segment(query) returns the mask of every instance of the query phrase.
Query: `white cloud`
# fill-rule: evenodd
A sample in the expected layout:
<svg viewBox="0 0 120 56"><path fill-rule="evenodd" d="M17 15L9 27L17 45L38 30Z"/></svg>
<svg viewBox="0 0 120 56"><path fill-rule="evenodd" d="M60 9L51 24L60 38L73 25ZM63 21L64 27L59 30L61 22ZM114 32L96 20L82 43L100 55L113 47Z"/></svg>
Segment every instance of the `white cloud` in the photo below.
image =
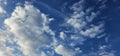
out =
<svg viewBox="0 0 120 56"><path fill-rule="evenodd" d="M72 38L70 39L74 41L70 44L73 44L70 46L78 45L79 42L79 44L83 44L83 43L86 39L80 35L71 35L70 37ZM78 44L75 44L76 43Z"/></svg>
<svg viewBox="0 0 120 56"><path fill-rule="evenodd" d="M68 20L67 23L71 25L76 29L77 29L81 30L86 24L87 23L83 21L84 22L80 22L82 21L81 19L79 20L75 18L72 18Z"/></svg>
<svg viewBox="0 0 120 56"><path fill-rule="evenodd" d="M15 9L12 13L11 17L10 17L6 19L5 18L4 25L5 23L7 30L8 28L7 32L12 32L10 33L14 35L14 39L20 47L21 48L19 48L21 52L24 52L22 53L26 56L38 56L43 54L39 54L42 52L39 50L41 47L45 47L51 43L48 41L51 41L52 37L48 37L44 32L46 32L50 34L50 35L54 35L54 32L53 34L52 29L51 31L48 25L47 27L48 17L46 17L46 15L42 13L36 8L32 5L28 4L25 4L25 7L18 6L17 5ZM1 54L2 56L5 54ZM9 36L8 36L9 38L11 37ZM12 55L7 55L10 56Z"/></svg>
<svg viewBox="0 0 120 56"><path fill-rule="evenodd" d="M13 56L14 55L13 52L14 49L7 47L2 47L4 48L0 48L1 49L3 50L0 50L0 55L3 56Z"/></svg>
<svg viewBox="0 0 120 56"><path fill-rule="evenodd" d="M95 17L100 13L98 12L94 13L96 12L91 12L91 15L90 16L86 16L85 20L86 18L86 22L92 22Z"/></svg>
<svg viewBox="0 0 120 56"><path fill-rule="evenodd" d="M72 48L70 47L74 47L77 43L77 45L82 44L87 39L84 39L85 36L90 37L92 38L96 36L100 33L104 31L103 26L105 25L103 24L99 24L98 26L89 23L96 17L98 13L97 12L93 12L89 7L86 11L84 8L84 0L82 0L79 2L74 4L71 8L74 11L72 15L66 22L66 23L70 25L74 28L72 32L73 33L75 33L69 36L71 37L66 36L66 33L62 31L61 33L60 31L60 37L64 40L66 40L67 39L69 43L65 46L58 42L58 40L54 37L49 37L48 34L52 35L53 36L55 36L55 34L50 28L48 25L50 21L54 20L53 18L49 18L43 13L38 9L32 5L28 3L23 6L25 7L20 6L16 6L16 7L9 18L5 19L4 23L6 28L5 32L4 30L1 30L0 33L0 55L5 56L16 56L12 53L14 50L15 49L5 46L5 42L8 40L12 42L13 41L16 41L19 47L18 47L21 52L26 56L47 56L47 54L43 51L39 49L43 47L45 47L44 48L49 46L49 44L52 45L51 49L54 49L55 52L63 56L75 56L77 52L78 53L82 52L83 51L79 49L81 48ZM104 54L113 55L111 52L111 54L107 52ZM11 41L11 36L8 34L12 34L12 38L13 37ZM1 9L1 13L3 13L3 11L5 10ZM90 15L86 15L89 13L90 13ZM57 13L60 14L62 13ZM5 11L4 13L6 13ZM49 33L47 34L45 33ZM53 43L52 41L53 39ZM63 44L65 44L64 42ZM70 48L68 48L69 46ZM91 25L93 26L90 26Z"/></svg>
<svg viewBox="0 0 120 56"><path fill-rule="evenodd" d="M48 56L43 52L41 52L41 56Z"/></svg>
<svg viewBox="0 0 120 56"><path fill-rule="evenodd" d="M99 56L115 56L115 52L111 50L112 51L106 51L106 49L110 46L104 45L102 46L100 46L98 53Z"/></svg>
<svg viewBox="0 0 120 56"><path fill-rule="evenodd" d="M10 36L9 38L10 34L10 33L4 30L0 29L0 55L3 56L13 56L13 53L14 49L10 47L7 47L5 43L7 42L5 41L11 41Z"/></svg>
<svg viewBox="0 0 120 56"><path fill-rule="evenodd" d="M101 56L116 56L114 55L116 54L107 52L103 52L98 54Z"/></svg>
<svg viewBox="0 0 120 56"><path fill-rule="evenodd" d="M97 26L92 26L92 27L87 29L84 31L80 31L80 35L81 34L85 36L93 38L105 30L101 29L103 28L103 24L101 24Z"/></svg>
<svg viewBox="0 0 120 56"><path fill-rule="evenodd" d="M0 5L0 14L5 14L6 12Z"/></svg>
<svg viewBox="0 0 120 56"><path fill-rule="evenodd" d="M110 51L111 52L104 51L100 51L100 50L96 52L90 52L87 54L83 54L80 56L115 56L115 53Z"/></svg>
<svg viewBox="0 0 120 56"><path fill-rule="evenodd" d="M57 53L63 56L75 56L76 52L73 51L75 50L69 49L67 48L62 45L60 45L55 48L56 53Z"/></svg>
<svg viewBox="0 0 120 56"><path fill-rule="evenodd" d="M3 3L5 6L7 4L7 0L0 0L0 3Z"/></svg>
<svg viewBox="0 0 120 56"><path fill-rule="evenodd" d="M87 8L87 9L83 7L85 7L84 3L85 5L85 1L81 0L80 1L74 4L73 5L71 8L73 10L73 14L70 14L72 15L68 18L67 18L65 26L66 25L71 27L72 26L73 27L71 31L67 31L70 33L74 33L69 35L71 36L69 37L67 36L66 38L69 43L65 44L68 45L70 47L74 47L80 45L84 45L84 41L87 41L87 38L98 38L96 37L100 38L105 36L107 34L105 33L104 32L104 23L99 22L96 24L91 23L100 13L100 11L98 11L94 12L93 9L95 8L90 7L92 8ZM65 51L64 48L66 47L62 46L58 46L57 48L56 46L56 52L59 54L68 56L67 55L69 54L65 54L67 53L63 51ZM87 55L86 53L86 56L92 56L92 54L97 55L99 54L97 52L97 54L93 52L93 54L91 51L91 53ZM79 53L79 56L80 54L82 51L83 50L79 50L79 52L74 51L74 52ZM64 34L66 35L66 33L61 33L61 36L62 38ZM66 50L70 50L72 49L68 49ZM75 47L74 49L76 49ZM83 52L84 54L84 51Z"/></svg>
<svg viewBox="0 0 120 56"><path fill-rule="evenodd" d="M108 50L110 47L110 45L102 45L100 46L99 47L99 48L96 52L92 51L87 53L83 53L82 56L116 56L115 53L115 51L113 50L109 50L108 52Z"/></svg>
<svg viewBox="0 0 120 56"><path fill-rule="evenodd" d="M103 32L104 32L103 25L104 27L104 23L99 23L99 25L96 25L91 23L97 16L98 15L100 14L98 10L97 12L92 11L93 8L88 8L86 9L84 8L85 4L84 6L85 2L85 1L82 0L78 2L72 5L74 6L71 7L73 11L73 13L70 17L66 22L68 22L66 23L70 25L75 29L73 30L81 35L84 35L81 37L85 37L83 36L93 38L97 36L99 34Z"/></svg>
<svg viewBox="0 0 120 56"><path fill-rule="evenodd" d="M64 40L65 40L66 34L64 32L60 32L60 38Z"/></svg>

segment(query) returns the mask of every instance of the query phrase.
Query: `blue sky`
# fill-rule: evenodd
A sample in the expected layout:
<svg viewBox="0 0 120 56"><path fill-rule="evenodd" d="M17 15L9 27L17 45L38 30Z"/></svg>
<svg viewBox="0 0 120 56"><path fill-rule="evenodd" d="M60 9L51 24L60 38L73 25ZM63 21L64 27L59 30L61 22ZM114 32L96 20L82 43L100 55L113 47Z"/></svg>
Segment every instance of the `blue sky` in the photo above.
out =
<svg viewBox="0 0 120 56"><path fill-rule="evenodd" d="M120 48L119 42L120 38L120 20L120 16L119 11L120 13L120 1L116 0L68 0L13 0L0 0L0 56L119 56L120 54Z"/></svg>

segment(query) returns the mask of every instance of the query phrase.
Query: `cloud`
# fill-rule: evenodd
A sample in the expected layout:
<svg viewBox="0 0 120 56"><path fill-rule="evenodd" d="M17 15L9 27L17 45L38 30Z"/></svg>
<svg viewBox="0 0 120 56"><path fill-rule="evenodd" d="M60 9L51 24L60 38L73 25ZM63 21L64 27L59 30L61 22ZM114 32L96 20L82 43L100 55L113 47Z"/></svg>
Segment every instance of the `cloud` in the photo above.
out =
<svg viewBox="0 0 120 56"><path fill-rule="evenodd" d="M12 54L14 50L13 48L9 47L7 47L5 43L7 42L5 41L11 41L11 38L9 37L10 35L10 33L4 30L0 29L0 55L3 56L13 56L13 54Z"/></svg>
<svg viewBox="0 0 120 56"><path fill-rule="evenodd" d="M83 35L83 37L88 37L93 38L100 34L100 33L104 32L104 23L98 23L98 25L93 24L91 23L97 16L98 14L99 16L100 12L99 10L96 12L93 11L94 8L90 7L92 8L87 8L87 9L83 7L85 7L84 3L85 5L85 1L82 0L74 4L73 5L71 8L73 10L73 14L67 19L66 23L74 28L74 32L75 31L81 35Z"/></svg>
<svg viewBox="0 0 120 56"><path fill-rule="evenodd" d="M64 32L60 32L60 37L63 41L64 40L66 36Z"/></svg>
<svg viewBox="0 0 120 56"><path fill-rule="evenodd" d="M79 2L72 4L74 5L70 8L73 12L66 20L65 22L67 22L62 24L66 24L64 26L68 25L66 26L69 27L69 26L73 29L68 30L68 32L61 31L60 34L60 36L58 37L60 37L65 40L66 40L65 44L64 42L61 43L57 46L55 46L55 52L63 56L74 56L78 54L78 56L86 56L84 55L89 56L98 56L100 55L98 54L103 52L100 50L97 52L88 52L86 55L83 50L83 53L81 49L80 51L80 46L83 45L84 47L84 41L88 42L87 41L87 39L90 38L95 38L99 37L100 38L105 37L106 33L104 32L105 28L104 30L104 24L103 22L99 22L95 24L92 23L95 18L100 14L100 11L99 10L97 11L92 10L94 9L93 7L87 8L85 8L85 3L87 3L83 0L80 0ZM105 54L108 55L113 55L113 53L112 52L108 52L106 50L104 56ZM79 45L79 48L76 48L76 46L78 47ZM79 49L77 50L74 49ZM84 54L81 54L82 53Z"/></svg>
<svg viewBox="0 0 120 56"><path fill-rule="evenodd" d="M0 14L5 14L6 12L0 5Z"/></svg>
<svg viewBox="0 0 120 56"><path fill-rule="evenodd" d="M98 55L103 56L115 56L115 54L113 50L109 51L105 51L111 46L107 45L103 45L99 47Z"/></svg>
<svg viewBox="0 0 120 56"><path fill-rule="evenodd" d="M92 51L85 53L84 52L79 55L80 56L116 56L115 53L117 51L113 50L109 50L108 52L108 50L110 47L110 45L100 45L96 51Z"/></svg>
<svg viewBox="0 0 120 56"><path fill-rule="evenodd" d="M54 33L49 27L47 24L48 24L48 19L49 19L44 13L40 12L41 11L33 6L34 5L29 4L25 4L24 7L20 6L16 6L16 7L9 18L5 19L4 24L6 25L4 25L6 28L7 29L2 31L9 32L13 35L11 36L7 36L10 35L2 32L0 32L0 36L1 36L3 37L0 37L2 39L3 39L2 41L1 39L1 45L3 46L7 40L6 38L5 40L4 37L8 37L8 39L12 38L14 42L15 41L16 42L19 47L18 46L19 51L20 51L26 56L37 56L42 55L41 52L40 48L45 47L47 47L51 42L49 41L52 41L52 37L48 36L51 35L52 35L53 37ZM5 49L7 50L3 52L3 50L0 50L1 51L0 54L3 56L14 56L12 51L10 51L11 49L15 50L12 48L7 49L8 47L6 46L2 48L0 48L1 49ZM10 52L10 55L5 54L7 53L9 54ZM5 41L3 43L3 40ZM47 35L48 34L50 35Z"/></svg>
<svg viewBox="0 0 120 56"><path fill-rule="evenodd" d="M85 46L84 45L85 40L87 43L87 39L90 38L98 38L96 37L100 38L105 37L106 33L103 31L105 30L104 27L104 22L101 22L101 21L97 23L93 24L95 23L92 23L94 19L96 19L97 16L100 15L100 11L98 10L96 11L95 12L93 7L89 7L87 8L85 4L87 2L83 0L80 0L80 1L73 4L70 9L74 12L71 14L70 15L66 20L64 24L65 24L65 27L67 24L67 27L71 27L73 29L67 30L69 31L64 33L64 34L60 32L61 33L61 37L63 37L63 35L67 35L65 39L66 41L66 38L68 43L64 45L66 45L70 47L74 47L73 50L74 48L74 52L76 52L75 55L78 53L80 54L78 55L83 55L79 53L81 53L82 52L77 52L75 50L77 45L78 47L79 45L79 49L81 45ZM64 55L69 55L67 54L66 53L65 51L64 53L62 49L66 48L62 46L58 46L58 48L56 48L56 52L59 54ZM88 56L93 56L91 55L85 55ZM72 50L70 49L68 48L68 50ZM87 45L86 43L85 45ZM59 48L59 52L58 50ZM84 54L84 51L83 52Z"/></svg>
<svg viewBox="0 0 120 56"><path fill-rule="evenodd" d="M101 24L97 26L92 26L92 27L87 29L84 31L80 31L80 34L84 35L84 36L93 38L96 37L96 36L104 31L103 26L105 25Z"/></svg>
<svg viewBox="0 0 120 56"><path fill-rule="evenodd" d="M57 53L63 56L75 56L76 52L75 54L74 50L70 49L68 49L62 45L60 45L55 48L56 53Z"/></svg>
<svg viewBox="0 0 120 56"><path fill-rule="evenodd" d="M86 54L86 56L115 56L115 54L111 52L103 52L97 53L93 52L93 53ZM85 56L85 55L84 54L84 56Z"/></svg>
<svg viewBox="0 0 120 56"><path fill-rule="evenodd" d="M7 0L0 0L0 4L1 3L5 5L7 4Z"/></svg>
<svg viewBox="0 0 120 56"><path fill-rule="evenodd" d="M98 55L105 56L116 56L114 55L116 54L107 52L103 52Z"/></svg>
<svg viewBox="0 0 120 56"><path fill-rule="evenodd" d="M7 47L2 47L4 48L0 48L0 49L4 49L2 50L0 50L0 55L5 56L13 56L13 55L12 53L14 49Z"/></svg>
<svg viewBox="0 0 120 56"><path fill-rule="evenodd" d="M5 30L1 29L0 30L0 55L5 56L15 56L14 52L16 51L14 47L8 46L6 46L6 42L8 41L12 43L15 41L18 46L14 46L21 52L22 52L23 56L45 56L49 55L45 53L48 53L52 55L50 56L52 56L55 54L51 52L53 51L54 51L58 54L64 56L74 56L78 54L81 54L82 50L80 50L80 47L75 47L75 46L83 44L84 41L86 41L86 38L84 37L94 38L97 36L99 36L100 37L105 36L102 34L101 36L98 35L103 32L104 32L104 24L102 23L100 23L97 25L91 23L97 16L99 11L96 12L92 11L93 7L92 9L90 8L85 9L84 6L85 6L84 3L85 2L84 0L80 0L80 1L74 4L73 5L71 8L73 11L73 12L69 18L67 19L65 24L71 26L72 30L72 31L67 34L67 32L63 31L61 31L59 37L67 42L62 41L64 42L58 40L54 32L50 29L49 25L50 21L55 20L52 18L47 17L47 15L43 13L38 9L32 5L28 3L23 5L24 6L17 5L13 11L10 17L6 19L5 18L4 24ZM102 52L101 50L97 52L90 52L84 55L87 55L85 56L97 55L101 55L105 56L106 55L110 56L115 55L111 52ZM42 6L48 8L48 11L52 11L50 12L54 14L56 13L63 18L66 18L66 16L60 12L54 9L43 3L41 3ZM50 52L45 50L44 51L40 49L48 49L46 48L50 49L49 48L53 50ZM3 9L1 11L3 14ZM69 33L73 33L74 34L69 34ZM54 11L56 12L51 12Z"/></svg>
<svg viewBox="0 0 120 56"><path fill-rule="evenodd" d="M81 56L115 56L114 52L109 52L104 51L100 52L91 52L88 54L84 54Z"/></svg>

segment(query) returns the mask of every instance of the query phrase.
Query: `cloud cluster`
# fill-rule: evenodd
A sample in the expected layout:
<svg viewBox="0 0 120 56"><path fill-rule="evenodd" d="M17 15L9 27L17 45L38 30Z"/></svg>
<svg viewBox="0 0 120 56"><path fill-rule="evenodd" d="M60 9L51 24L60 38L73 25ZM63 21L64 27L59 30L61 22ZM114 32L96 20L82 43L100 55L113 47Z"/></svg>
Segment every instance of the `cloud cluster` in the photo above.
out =
<svg viewBox="0 0 120 56"><path fill-rule="evenodd" d="M97 24L93 24L92 22L100 13L99 9L98 11L94 11L93 9L95 8L91 7L85 8L85 4L86 2L85 0L81 0L78 2L73 4L73 6L69 9L72 9L73 12L70 17L66 19L66 24L64 23L62 24L68 25L67 26L67 28L69 24L70 27L73 27L72 30L65 32L67 31L60 32L60 36L62 40L63 39L69 42L66 44L65 45L67 45L68 49L69 47L70 49L69 49L66 51L64 48L66 47L63 45L62 47L61 45L57 47L55 48L57 49L55 49L57 53L64 56L68 55L69 56L68 54L71 54L72 56L76 56L78 52L81 56L83 55L84 56L83 54L80 54L82 50L79 48L75 48L74 46L78 46L83 44L84 46L84 41L87 41L87 38L100 38L105 37L106 33L103 31L105 30L104 27L104 22L98 22ZM106 53L106 56L112 55L114 56L114 53L105 52L105 54L101 56L105 56ZM102 52L97 51L99 52L97 53L95 52L93 52L93 54L96 54L96 56L98 56L98 53L101 53ZM69 34L69 37L67 33L72 33L74 34ZM85 55L87 56L91 56L92 52L91 54L90 52L90 55ZM100 6L106 5L104 4ZM68 50L71 52L67 52ZM74 48L70 48L71 47L74 47ZM105 3L106 2L102 1L103 2ZM70 51L71 49L72 49L72 51ZM79 50L76 50L77 49Z"/></svg>
<svg viewBox="0 0 120 56"><path fill-rule="evenodd" d="M59 41L56 36L55 33L50 28L48 24L50 24L48 23L54 19L52 18L47 17L47 15L43 13L38 9L31 4L27 3L26 2L23 6L17 5L13 11L10 17L6 19L5 18L4 25L5 29L0 29L0 55L3 56L15 56L20 54L23 56L54 56L55 52L56 53L63 56L75 56L79 55L84 56L99 56L97 55L104 56L114 56L114 53L112 52L108 52L104 50L104 47L100 47L103 49L101 49L96 52L90 52L86 54L83 53L80 47L75 47L76 45L80 45L85 44L82 42L86 41L87 38L95 38L98 36L100 37L98 38L104 37L105 33L104 34L100 34L104 32L104 23L100 23L97 25L91 23L97 16L99 11L95 12L91 10L94 8L89 8L85 9L85 2L84 0L80 0L80 1L74 4L73 5L70 9L74 10L73 11L73 12L69 18L67 19L66 20L64 24L68 25L66 26L71 26L72 30L73 31L67 31L69 32L63 31L59 32L60 35L59 36L62 40ZM2 7L0 7L0 13L6 13ZM8 42L14 45L10 46L7 44ZM20 51L22 53L16 54L16 52L18 52ZM45 50L48 48L50 50ZM15 42L16 44L16 45L14 44ZM71 33L73 34L68 34ZM16 50L17 49L19 50Z"/></svg>
<svg viewBox="0 0 120 56"><path fill-rule="evenodd" d="M91 21L92 23L93 19L96 19L94 18L98 16L96 15L100 14L98 12L100 11L95 12L91 10L93 9L90 8L86 9L84 9L84 1L82 0L80 1L79 2L74 4L72 8L73 12L74 10L72 17L71 15L70 19L67 20L67 23L74 27L81 35L88 37L96 37L97 34L98 36L98 34L103 32L105 30L103 29L104 23L102 23L98 25L91 24Z"/></svg>
<svg viewBox="0 0 120 56"><path fill-rule="evenodd" d="M7 36L9 35L1 31L0 34L1 46L4 46L6 41L8 40L4 39L4 38L8 37L9 38L15 39L14 40L17 44L20 47L18 47L21 52L26 56L39 56L41 52L40 48L43 47L47 47L50 43L51 40L52 42L52 37L47 37L50 35L54 35L55 34L51 31L53 30L50 30L48 24L47 26L48 20L48 19L46 15L40 12L40 10L36 8L32 5L28 4L25 4L24 7L20 6L16 6L16 7L9 18L5 19L4 23L7 30L4 32L9 32L14 36ZM11 50L10 48L6 50L8 52L3 53L3 51L0 52L1 55L4 56L15 56L13 55L8 55L5 53L9 53L14 54L10 52L13 52L9 50ZM6 49L7 47L7 46L4 48L0 48L1 49ZM49 35L47 35L48 33Z"/></svg>

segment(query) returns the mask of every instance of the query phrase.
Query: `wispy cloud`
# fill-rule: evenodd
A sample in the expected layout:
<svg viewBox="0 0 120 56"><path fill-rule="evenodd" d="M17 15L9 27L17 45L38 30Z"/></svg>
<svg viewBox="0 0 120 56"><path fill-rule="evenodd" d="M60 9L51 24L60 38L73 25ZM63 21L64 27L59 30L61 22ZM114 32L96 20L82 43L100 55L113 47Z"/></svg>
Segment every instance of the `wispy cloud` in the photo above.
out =
<svg viewBox="0 0 120 56"><path fill-rule="evenodd" d="M103 45L101 46L100 46L98 51L96 52L91 52L83 54L81 55L84 56L115 56L114 52L115 54L115 51L107 51L107 49L111 46L107 45Z"/></svg>
<svg viewBox="0 0 120 56"><path fill-rule="evenodd" d="M5 5L7 4L7 0L0 0L0 4L1 3Z"/></svg>
<svg viewBox="0 0 120 56"><path fill-rule="evenodd" d="M5 14L7 12L3 9L4 8L0 6L0 14Z"/></svg>

